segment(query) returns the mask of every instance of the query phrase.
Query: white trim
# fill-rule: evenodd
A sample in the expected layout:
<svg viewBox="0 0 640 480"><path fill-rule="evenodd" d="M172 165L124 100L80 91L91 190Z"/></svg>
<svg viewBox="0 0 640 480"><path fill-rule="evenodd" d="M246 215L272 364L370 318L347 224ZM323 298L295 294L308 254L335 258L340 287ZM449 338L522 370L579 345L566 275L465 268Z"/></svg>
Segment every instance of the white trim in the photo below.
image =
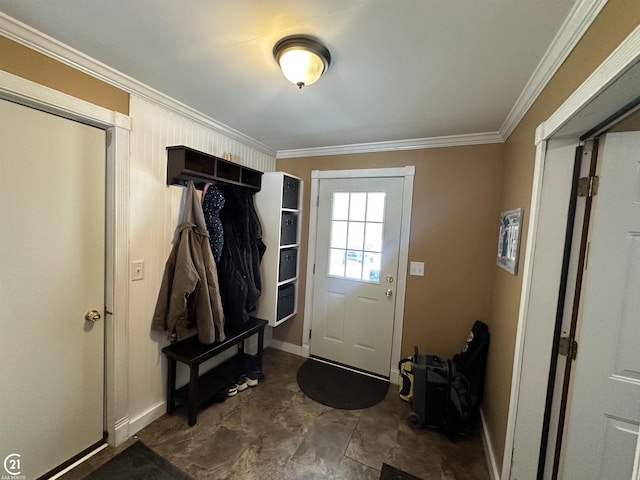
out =
<svg viewBox="0 0 640 480"><path fill-rule="evenodd" d="M539 126L540 132L536 139L538 141L550 138L585 106L603 92L617 77L640 59L640 24L633 31L573 93L550 117Z"/></svg>
<svg viewBox="0 0 640 480"><path fill-rule="evenodd" d="M499 131L367 143L275 151L269 146L238 131L210 117L75 49L5 14L0 11L0 33L8 38L67 65L126 91L160 104L211 129L278 159L360 153L364 153L496 143L502 143L512 132L607 2L607 0L580 0L573 8L505 120Z"/></svg>
<svg viewBox="0 0 640 480"><path fill-rule="evenodd" d="M522 92L500 128L499 132L501 137L506 140L517 126L543 90L566 59L605 5L608 0L579 0L574 6L531 76Z"/></svg>
<svg viewBox="0 0 640 480"><path fill-rule="evenodd" d="M107 271L107 284L105 304L110 314L105 314L106 330L105 346L106 418L106 426L109 437L109 443L113 446L118 446L129 438L128 429L123 430L119 427L128 417L129 332L128 328L129 302L129 141L130 133L128 129L116 127L107 130L109 139L107 147L107 182L106 215L107 252L105 260ZM123 122L126 117L128 123L129 117L116 113L116 118Z"/></svg>
<svg viewBox="0 0 640 480"><path fill-rule="evenodd" d="M129 437L134 435L147 426L165 414L167 406L166 401L162 401L149 409L145 412L128 422L128 431Z"/></svg>
<svg viewBox="0 0 640 480"><path fill-rule="evenodd" d="M304 354L302 346L297 345L275 339L271 338L269 346L272 348L289 353L302 357L308 358L309 355Z"/></svg>
<svg viewBox="0 0 640 480"><path fill-rule="evenodd" d="M355 178L404 177L403 197L397 278L395 316L393 332L390 371L390 382L395 375L396 384L398 374L397 367L401 354L402 332L403 328L409 244L415 165L395 168L385 168L354 170L339 170L323 171L313 170L311 176L311 192L309 234L307 261L307 270L305 300L305 308L302 339L303 338L302 352L308 357L310 353L310 334L312 322L312 313L314 282L313 266L316 253L317 221L317 203L313 199L318 197L320 179Z"/></svg>
<svg viewBox="0 0 640 480"><path fill-rule="evenodd" d="M105 421L109 444L114 445L121 437L116 430L122 419L126 419L128 394L127 373L128 311L128 222L129 200L128 193L130 117L103 108L0 70L0 97L10 100L106 130L109 141L106 148L107 170L107 196L105 208L105 219L107 226L106 240L105 305L110 314L105 314Z"/></svg>
<svg viewBox="0 0 640 480"><path fill-rule="evenodd" d="M130 121L128 117L117 112L111 111L66 94L4 71L0 70L0 93L3 98L16 101L27 106L36 107L41 110L85 123L90 123L95 126L104 129L115 126L129 130L130 126Z"/></svg>
<svg viewBox="0 0 640 480"><path fill-rule="evenodd" d="M509 408L505 441L505 447L503 459L502 478L508 479L510 474L518 403L527 318L526 313L529 308L529 303L533 266L535 259L536 238L544 169L544 163L546 147L546 141L536 145L536 158L533 179L532 196L530 206L525 258L523 270L523 277L516 335Z"/></svg>
<svg viewBox="0 0 640 480"><path fill-rule="evenodd" d="M536 129L535 140L537 145L535 162L533 186L525 262L523 269L523 280L518 318L510 401L503 461L502 478L508 479L511 471L512 453L516 423L519 388L521 378L522 356L526 339L524 335L530 298L530 284L532 276L536 245L535 240L539 222L538 211L543 180L542 175L545 159L546 140L550 139L556 132L573 118L578 116L583 108L610 86L619 75L640 60L640 26L638 26L594 71L554 113ZM603 119L593 118L594 125Z"/></svg>
<svg viewBox="0 0 640 480"><path fill-rule="evenodd" d="M636 445L634 459L634 465L632 475L632 480L640 480L640 440L637 440ZM640 439L640 435L639 438Z"/></svg>
<svg viewBox="0 0 640 480"><path fill-rule="evenodd" d="M276 155L276 159L295 158L362 153L380 152L406 150L449 147L471 145L502 143L505 139L497 132L486 132L481 133L433 137L391 141L376 142L355 144L284 150L279 150Z"/></svg>
<svg viewBox="0 0 640 480"><path fill-rule="evenodd" d="M114 427L115 435L115 439L110 442L111 446L117 446L121 445L131 437L129 433L129 425L130 421L128 416L126 416L121 419L115 423L115 429Z"/></svg>
<svg viewBox="0 0 640 480"><path fill-rule="evenodd" d="M397 365L396 365L391 368L389 382L390 380L390 383L395 385L399 385L400 373L400 372L397 367Z"/></svg>
<svg viewBox="0 0 640 480"><path fill-rule="evenodd" d="M504 142L517 126L543 90L560 67L609 0L579 0L572 8L569 14L536 68L498 131L468 134L378 142L301 149L279 150L276 155L277 159L378 152L473 145Z"/></svg>
<svg viewBox="0 0 640 480"><path fill-rule="evenodd" d="M318 198L319 192L319 185L318 170L313 170L311 174L310 208L309 219L309 226L307 252L306 283L305 300L305 306L303 322L302 347L307 357L310 357L310 342L312 318L314 275L313 269L314 265L317 239L317 201L313 200Z"/></svg>
<svg viewBox="0 0 640 480"><path fill-rule="evenodd" d="M321 171L316 170L312 171L312 179L327 179L350 178L371 178L390 177L413 176L415 175L415 166L405 166L407 167L385 168L376 168L357 170L343 170Z"/></svg>
<svg viewBox="0 0 640 480"><path fill-rule="evenodd" d="M399 373L397 369L402 354L401 350L402 346L402 337L404 322L404 316L408 268L408 258L413 196L413 188L415 173L415 166L406 166L404 170L403 204L398 261L398 267L396 293L395 316L392 343L392 349L390 375L395 376L397 384Z"/></svg>
<svg viewBox="0 0 640 480"><path fill-rule="evenodd" d="M62 63L123 90L140 96L146 99L159 104L183 116L265 154L275 156L276 152L273 148L234 129L152 88L133 78L126 75L59 41L1 12L0 13L0 34L18 43L54 59Z"/></svg>
<svg viewBox="0 0 640 480"><path fill-rule="evenodd" d="M481 420L482 428L482 440L486 458L487 460L487 464L490 477L491 480L500 480L500 475L498 469L494 451L491 440L489 432L487 426L486 421L482 407L480 407L479 411Z"/></svg>

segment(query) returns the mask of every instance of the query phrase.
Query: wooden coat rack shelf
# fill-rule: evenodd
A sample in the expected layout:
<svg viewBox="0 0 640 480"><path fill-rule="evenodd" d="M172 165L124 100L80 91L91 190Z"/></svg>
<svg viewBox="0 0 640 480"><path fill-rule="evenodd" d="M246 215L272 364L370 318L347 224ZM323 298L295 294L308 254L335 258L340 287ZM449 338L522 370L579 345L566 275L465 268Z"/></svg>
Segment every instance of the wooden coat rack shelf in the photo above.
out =
<svg viewBox="0 0 640 480"><path fill-rule="evenodd" d="M167 185L185 185L189 180L193 181L196 187L200 189L207 183L222 183L246 187L252 190L259 191L261 187L262 172L235 163L185 146L169 146L167 150Z"/></svg>

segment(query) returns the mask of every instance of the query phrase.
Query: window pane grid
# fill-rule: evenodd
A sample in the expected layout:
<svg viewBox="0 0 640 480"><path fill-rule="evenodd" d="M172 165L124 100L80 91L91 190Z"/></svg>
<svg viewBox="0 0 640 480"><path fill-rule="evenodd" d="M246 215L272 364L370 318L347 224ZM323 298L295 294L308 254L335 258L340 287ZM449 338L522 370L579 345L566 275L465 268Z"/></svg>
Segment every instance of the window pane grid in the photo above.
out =
<svg viewBox="0 0 640 480"><path fill-rule="evenodd" d="M331 222L330 230L328 275L379 284L382 252L382 236L384 224L384 207L387 193L381 192L333 192L332 197Z"/></svg>

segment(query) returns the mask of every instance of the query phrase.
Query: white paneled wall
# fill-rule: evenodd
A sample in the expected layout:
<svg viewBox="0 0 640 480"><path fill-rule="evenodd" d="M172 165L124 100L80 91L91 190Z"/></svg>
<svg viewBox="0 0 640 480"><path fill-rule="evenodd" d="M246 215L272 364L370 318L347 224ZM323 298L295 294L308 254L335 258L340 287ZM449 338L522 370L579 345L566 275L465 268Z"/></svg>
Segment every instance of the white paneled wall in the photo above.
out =
<svg viewBox="0 0 640 480"><path fill-rule="evenodd" d="M275 158L228 137L202 123L140 97L131 94L130 111L132 126L130 142L130 261L144 260L144 279L130 282L129 307L129 364L128 377L130 434L134 433L165 412L165 402L166 362L160 350L167 342L166 333L151 330L151 321L164 268L178 221L184 186L166 186L166 146L184 145L221 157L227 152L232 154L232 161L262 171L275 171Z"/></svg>

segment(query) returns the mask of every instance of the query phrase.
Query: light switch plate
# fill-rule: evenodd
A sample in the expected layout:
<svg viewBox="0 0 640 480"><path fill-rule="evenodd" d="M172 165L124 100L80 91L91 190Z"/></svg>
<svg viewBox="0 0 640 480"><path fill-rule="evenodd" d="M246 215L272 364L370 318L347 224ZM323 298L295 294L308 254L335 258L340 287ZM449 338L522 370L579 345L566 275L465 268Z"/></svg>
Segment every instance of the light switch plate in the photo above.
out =
<svg viewBox="0 0 640 480"><path fill-rule="evenodd" d="M417 276L424 276L424 262L412 262L414 261L410 262L410 275Z"/></svg>
<svg viewBox="0 0 640 480"><path fill-rule="evenodd" d="M144 279L144 262L143 260L139 260L137 261L132 261L131 264L131 280L133 281L140 280Z"/></svg>

